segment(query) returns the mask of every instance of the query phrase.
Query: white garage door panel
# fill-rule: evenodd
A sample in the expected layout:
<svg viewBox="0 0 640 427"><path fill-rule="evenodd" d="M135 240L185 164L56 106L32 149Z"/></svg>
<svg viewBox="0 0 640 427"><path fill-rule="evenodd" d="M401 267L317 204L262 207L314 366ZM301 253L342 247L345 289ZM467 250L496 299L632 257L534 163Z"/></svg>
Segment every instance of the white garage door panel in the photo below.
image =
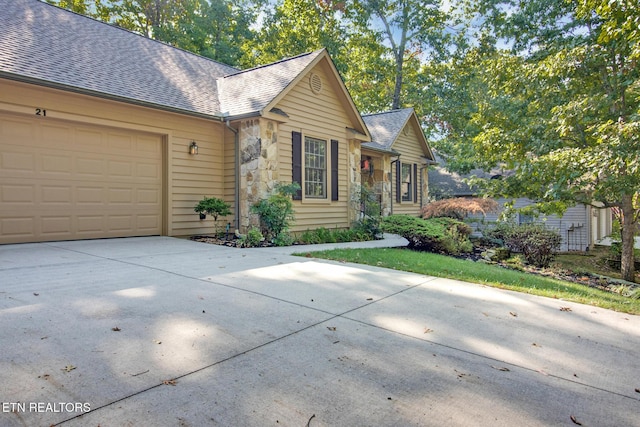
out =
<svg viewBox="0 0 640 427"><path fill-rule="evenodd" d="M159 136L115 129L53 121L47 118L33 118L0 113L0 243L6 243L162 234L162 144Z"/></svg>

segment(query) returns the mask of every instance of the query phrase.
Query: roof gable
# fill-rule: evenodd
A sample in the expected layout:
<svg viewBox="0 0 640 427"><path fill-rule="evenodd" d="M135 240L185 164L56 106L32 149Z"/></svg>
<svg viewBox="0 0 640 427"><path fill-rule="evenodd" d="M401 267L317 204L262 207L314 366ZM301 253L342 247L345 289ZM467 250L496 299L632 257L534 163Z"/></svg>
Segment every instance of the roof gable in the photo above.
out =
<svg viewBox="0 0 640 427"><path fill-rule="evenodd" d="M218 91L220 95L220 107L223 115L234 116L257 114L264 111L268 105L272 103L274 99L289 87L293 82L314 60L322 51L316 51L262 66L237 72L218 79Z"/></svg>
<svg viewBox="0 0 640 427"><path fill-rule="evenodd" d="M364 143L363 147L369 148L380 151L385 150L396 153L393 149L394 145L399 138L403 130L408 126L414 127L416 137L425 157L431 161L435 161L434 156L425 137L416 114L413 108L406 108L404 109L394 110L363 116L363 119L367 126L371 135L371 142Z"/></svg>
<svg viewBox="0 0 640 427"><path fill-rule="evenodd" d="M336 90L336 94L339 100L345 108L347 115L354 126L352 130L356 131L360 138L369 136L364 122L326 49L322 49L313 52L307 53L263 66L243 71L227 76L218 80L218 88L220 95L222 111L224 115L234 116L255 115L263 115L273 110L280 101L302 80L311 74L316 67L323 66L328 77L332 80L329 85Z"/></svg>
<svg viewBox="0 0 640 427"><path fill-rule="evenodd" d="M215 115L219 113L219 107L215 79L238 71L237 69L133 33L36 0L0 0L0 57L0 77L8 78L127 101L203 115Z"/></svg>

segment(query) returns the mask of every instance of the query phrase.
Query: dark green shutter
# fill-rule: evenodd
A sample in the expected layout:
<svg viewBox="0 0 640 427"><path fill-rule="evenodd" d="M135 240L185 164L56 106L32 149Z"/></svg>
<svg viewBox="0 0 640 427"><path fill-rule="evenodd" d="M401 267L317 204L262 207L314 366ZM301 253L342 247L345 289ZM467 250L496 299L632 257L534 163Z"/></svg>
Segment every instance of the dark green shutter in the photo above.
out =
<svg viewBox="0 0 640 427"><path fill-rule="evenodd" d="M396 202L399 203L401 202L402 192L401 184L402 180L401 173L401 163L398 159L396 162Z"/></svg>
<svg viewBox="0 0 640 427"><path fill-rule="evenodd" d="M292 182L298 183L302 189L302 142L301 133L293 131L292 134ZM293 200L302 200L302 190L300 189L293 196Z"/></svg>
<svg viewBox="0 0 640 427"><path fill-rule="evenodd" d="M413 166L413 190L414 196L413 200L415 204L416 203L418 202L418 165L414 163Z"/></svg>
<svg viewBox="0 0 640 427"><path fill-rule="evenodd" d="M339 191L338 170L338 140L331 140L331 200L336 202L339 198L338 195Z"/></svg>

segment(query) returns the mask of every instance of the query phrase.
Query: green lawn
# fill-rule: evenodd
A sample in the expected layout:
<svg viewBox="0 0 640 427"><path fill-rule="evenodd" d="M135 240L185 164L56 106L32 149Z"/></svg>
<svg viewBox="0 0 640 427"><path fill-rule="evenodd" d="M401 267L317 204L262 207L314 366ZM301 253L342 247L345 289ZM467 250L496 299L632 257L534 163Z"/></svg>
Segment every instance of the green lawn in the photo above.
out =
<svg viewBox="0 0 640 427"><path fill-rule="evenodd" d="M640 314L640 300L626 297L579 284L508 269L497 266L430 253L398 248L383 248L379 249L338 249L315 252L305 252L297 255L363 264L439 277L449 278L482 284L494 287L586 304L632 314Z"/></svg>

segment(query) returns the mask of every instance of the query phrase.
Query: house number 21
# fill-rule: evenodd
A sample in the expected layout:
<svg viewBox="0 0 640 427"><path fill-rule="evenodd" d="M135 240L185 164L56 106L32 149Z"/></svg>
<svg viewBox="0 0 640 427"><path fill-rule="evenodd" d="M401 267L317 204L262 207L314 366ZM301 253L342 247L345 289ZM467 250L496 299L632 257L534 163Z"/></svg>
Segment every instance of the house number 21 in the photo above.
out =
<svg viewBox="0 0 640 427"><path fill-rule="evenodd" d="M46 116L47 114L47 113L46 109L38 108L35 109L35 114L39 116Z"/></svg>

